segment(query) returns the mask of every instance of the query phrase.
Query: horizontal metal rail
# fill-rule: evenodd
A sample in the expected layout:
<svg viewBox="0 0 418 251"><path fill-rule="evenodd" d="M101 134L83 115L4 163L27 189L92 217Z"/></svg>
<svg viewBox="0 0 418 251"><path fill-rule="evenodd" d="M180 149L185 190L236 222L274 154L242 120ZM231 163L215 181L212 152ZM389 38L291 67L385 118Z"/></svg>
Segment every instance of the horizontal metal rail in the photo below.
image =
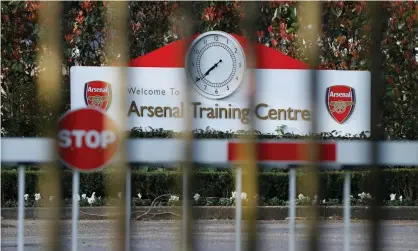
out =
<svg viewBox="0 0 418 251"><path fill-rule="evenodd" d="M308 146L309 142L304 140L282 141L267 140L257 142L257 146L261 153L258 157L260 163L272 163L276 167L285 167L290 169L289 180L289 248L294 250L296 243L296 206L295 202L296 196L296 175L295 168L299 165L303 165L306 161L295 156L300 156L299 152ZM128 162L135 163L167 163L171 164L184 161L184 141L176 139L132 139L127 141L127 150ZM45 138L2 138L1 149L1 163L16 164L43 163L53 161L54 140ZM370 146L371 142L350 140L351 141L324 141L318 142L321 150L325 153L320 156L328 164L337 169L354 165L366 165L370 163ZM193 141L193 147L199 147L200 151L195 153L194 160L204 164L216 164L237 163L239 159L237 154L244 141L234 140L220 140L205 139ZM418 141L409 141L389 142L383 141L378 144L378 149L382 154L381 164L390 165L418 165ZM351 237L350 232L350 171L345 170L344 189L344 250L350 250ZM24 199L25 187L24 166L20 165L19 169L18 190L19 207L18 222L18 244L19 250L23 250L24 242L23 228L24 214ZM79 216L79 207L75 198L79 190L79 172L74 170L73 183L72 239L72 250L76 251L78 244L78 229L77 224ZM236 200L236 250L241 250L241 235L242 206L240 193L242 189L242 175L240 166L237 166L236 189L238 193ZM127 174L125 191L128 201L131 196L130 175L130 169ZM127 233L130 233L129 219L130 208L127 204L126 211Z"/></svg>
<svg viewBox="0 0 418 251"><path fill-rule="evenodd" d="M171 164L186 161L184 157L185 141L177 139L129 139L127 143L127 161L131 163L152 163ZM13 164L36 163L46 163L54 160L53 149L55 147L54 140L46 138L2 138L1 147L1 162ZM333 166L354 165L366 165L371 164L371 141L348 140L346 141L318 141L321 152L321 164ZM299 152L309 146L309 141L300 140L286 141L264 140L257 143L258 150L258 163L268 163L289 165L306 163L307 161L300 156ZM235 153L244 141L232 140L202 139L193 141L193 146L200 150L194 154L193 159L195 163L206 164L216 164L239 163L239 158ZM418 141L382 141L377 145L382 157L378 160L380 165L391 165L412 166L418 164Z"/></svg>

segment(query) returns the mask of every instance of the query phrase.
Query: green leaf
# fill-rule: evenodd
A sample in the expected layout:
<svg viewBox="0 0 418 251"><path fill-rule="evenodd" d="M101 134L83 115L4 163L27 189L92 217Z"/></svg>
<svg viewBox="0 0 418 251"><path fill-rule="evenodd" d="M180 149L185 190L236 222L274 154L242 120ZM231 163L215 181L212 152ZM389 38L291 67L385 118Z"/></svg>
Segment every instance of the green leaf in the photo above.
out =
<svg viewBox="0 0 418 251"><path fill-rule="evenodd" d="M273 16L272 21L278 17L279 12L279 8L276 8Z"/></svg>
<svg viewBox="0 0 418 251"><path fill-rule="evenodd" d="M342 13L342 9L341 9L337 7L338 8L333 9L332 11L335 16L340 17Z"/></svg>
<svg viewBox="0 0 418 251"><path fill-rule="evenodd" d="M297 16L297 8L295 7L291 7L293 8L291 12L291 16L294 18L298 17Z"/></svg>
<svg viewBox="0 0 418 251"><path fill-rule="evenodd" d="M394 96L394 92L393 89L388 89L390 90L386 90L385 95L385 96L389 96L390 97Z"/></svg>
<svg viewBox="0 0 418 251"><path fill-rule="evenodd" d="M13 62L12 69L12 70L18 72L22 72L22 66L19 62L15 62L14 64Z"/></svg>

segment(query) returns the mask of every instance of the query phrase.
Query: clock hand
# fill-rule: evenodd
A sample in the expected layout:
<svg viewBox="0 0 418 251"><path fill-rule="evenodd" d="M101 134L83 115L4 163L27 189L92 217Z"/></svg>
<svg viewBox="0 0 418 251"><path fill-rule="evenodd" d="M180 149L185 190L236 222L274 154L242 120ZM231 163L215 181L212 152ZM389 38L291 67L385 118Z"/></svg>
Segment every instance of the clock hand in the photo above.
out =
<svg viewBox="0 0 418 251"><path fill-rule="evenodd" d="M221 58L217 63L216 63L207 71L206 72L201 78L197 77L196 79L196 83L197 82L206 76L209 75L210 72L217 67L220 62L222 62Z"/></svg>
<svg viewBox="0 0 418 251"><path fill-rule="evenodd" d="M204 75L205 76L209 75L210 72L217 67L220 62L222 62L222 59L220 59L217 63L212 66Z"/></svg>
<svg viewBox="0 0 418 251"><path fill-rule="evenodd" d="M202 78L197 77L196 79L196 83L197 82L206 76L209 75L210 72L217 67L220 62L222 62L222 59L221 59L216 63L207 71L206 71L205 75L204 73Z"/></svg>

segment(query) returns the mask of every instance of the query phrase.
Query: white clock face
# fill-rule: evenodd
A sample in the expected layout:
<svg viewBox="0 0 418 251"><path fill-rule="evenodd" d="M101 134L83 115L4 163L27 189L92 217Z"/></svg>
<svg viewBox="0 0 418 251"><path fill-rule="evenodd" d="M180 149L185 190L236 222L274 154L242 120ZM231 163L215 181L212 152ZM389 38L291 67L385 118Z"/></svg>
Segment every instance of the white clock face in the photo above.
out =
<svg viewBox="0 0 418 251"><path fill-rule="evenodd" d="M186 56L186 72L189 82L198 93L208 98L215 99L223 98L233 93L239 86L243 80L246 67L246 63L245 54L239 42L233 37L227 33L218 31L211 31L200 35L193 41Z"/></svg>

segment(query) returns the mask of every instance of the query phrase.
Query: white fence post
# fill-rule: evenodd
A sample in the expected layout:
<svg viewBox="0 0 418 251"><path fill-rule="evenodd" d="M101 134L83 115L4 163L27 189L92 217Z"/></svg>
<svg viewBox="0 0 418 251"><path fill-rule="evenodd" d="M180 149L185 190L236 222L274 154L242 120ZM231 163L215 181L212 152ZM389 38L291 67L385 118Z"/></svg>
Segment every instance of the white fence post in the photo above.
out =
<svg viewBox="0 0 418 251"><path fill-rule="evenodd" d="M351 200L350 196L351 192L351 172L349 171L345 171L344 184L344 251L349 251L350 249L351 235L351 229L350 225L351 221L351 211L350 213L351 207Z"/></svg>
<svg viewBox="0 0 418 251"><path fill-rule="evenodd" d="M71 250L73 251L77 251L78 247L78 229L79 209L79 203L78 199L79 193L79 171L75 170L73 172L73 176L72 197L72 246Z"/></svg>
<svg viewBox="0 0 418 251"><path fill-rule="evenodd" d="M296 193L296 168L292 166L290 167L289 178L289 251L295 251L296 240L295 231L296 225L295 221L296 215L296 207L295 203Z"/></svg>
<svg viewBox="0 0 418 251"><path fill-rule="evenodd" d="M18 169L18 232L18 236L17 241L18 251L23 251L24 247L24 225L25 203L25 197L24 199L25 191L25 167L23 166L19 166Z"/></svg>

